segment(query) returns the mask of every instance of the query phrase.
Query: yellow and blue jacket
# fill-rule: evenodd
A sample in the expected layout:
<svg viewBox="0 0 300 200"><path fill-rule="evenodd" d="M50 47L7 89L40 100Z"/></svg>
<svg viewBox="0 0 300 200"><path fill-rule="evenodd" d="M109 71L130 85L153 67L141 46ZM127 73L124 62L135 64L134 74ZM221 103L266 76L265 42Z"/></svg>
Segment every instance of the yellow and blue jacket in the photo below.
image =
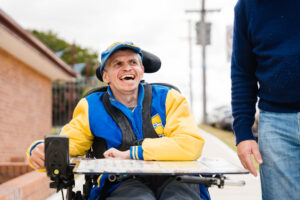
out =
<svg viewBox="0 0 300 200"><path fill-rule="evenodd" d="M130 146L130 154L132 159L141 160L168 160L172 161L179 160L183 161L190 160L195 160L200 157L204 143L204 141L199 132L195 121L190 110L186 99L177 91L168 87L159 85L152 85L152 89L151 120L154 128L159 137L157 138L143 138L142 117L142 105L144 94L144 87L140 83L139 88L138 100L136 108L132 111L124 105L115 99L109 87L108 88L110 103L124 113L131 125L132 129L138 140L144 139L141 146ZM80 100L74 111L72 120L62 128L59 134L69 136L69 148L70 156L82 156L90 149L93 142L93 137L100 137L106 140L107 148L117 148L121 145L122 139L122 133L117 124L106 111L101 98L104 92L95 92ZM27 152L29 157L32 150L40 141L35 141L29 148ZM101 180L105 177L99 178L98 189L102 186Z"/></svg>

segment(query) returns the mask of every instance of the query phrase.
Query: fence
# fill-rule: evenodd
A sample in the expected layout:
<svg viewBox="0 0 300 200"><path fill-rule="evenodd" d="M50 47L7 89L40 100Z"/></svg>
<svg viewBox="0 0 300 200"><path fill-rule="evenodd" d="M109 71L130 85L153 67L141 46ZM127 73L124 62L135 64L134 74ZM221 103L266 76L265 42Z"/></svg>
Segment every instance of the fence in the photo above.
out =
<svg viewBox="0 0 300 200"><path fill-rule="evenodd" d="M98 80L98 84L93 81L86 82L84 79L80 79L73 82L54 82L52 85L52 125L53 127L57 127L62 126L71 120L75 107L79 101L84 95L87 91L95 87L99 86L99 84L101 85Z"/></svg>

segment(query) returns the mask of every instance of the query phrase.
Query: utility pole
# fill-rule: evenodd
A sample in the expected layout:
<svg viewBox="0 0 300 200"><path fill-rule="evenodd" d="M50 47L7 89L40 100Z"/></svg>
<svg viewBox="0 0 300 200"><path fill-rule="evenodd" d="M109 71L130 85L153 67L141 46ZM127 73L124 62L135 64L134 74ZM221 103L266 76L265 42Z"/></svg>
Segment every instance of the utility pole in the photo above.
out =
<svg viewBox="0 0 300 200"><path fill-rule="evenodd" d="M203 96L203 123L206 124L207 124L207 118L206 93L206 38L205 21L205 0L202 0L202 2L201 17L200 21L201 25L201 36L202 54L202 72Z"/></svg>
<svg viewBox="0 0 300 200"><path fill-rule="evenodd" d="M206 103L207 105L206 98L206 48L207 42L206 27L205 16L207 12L216 12L220 11L219 9L207 10L205 8L205 0L200 0L201 2L202 7L201 10L186 10L186 13L192 13L197 12L195 13L200 13L200 43L202 47L201 58L202 56L202 67L201 65L202 71L202 94L203 102L202 100L203 105L202 112L202 121L205 125L207 122L207 109Z"/></svg>
<svg viewBox="0 0 300 200"><path fill-rule="evenodd" d="M193 77L192 68L193 70L192 61L192 25L191 20L188 20L188 33L189 49L189 70L190 68L189 73L189 85L190 99L190 103L191 109L193 112L193 86L192 88L193 84Z"/></svg>

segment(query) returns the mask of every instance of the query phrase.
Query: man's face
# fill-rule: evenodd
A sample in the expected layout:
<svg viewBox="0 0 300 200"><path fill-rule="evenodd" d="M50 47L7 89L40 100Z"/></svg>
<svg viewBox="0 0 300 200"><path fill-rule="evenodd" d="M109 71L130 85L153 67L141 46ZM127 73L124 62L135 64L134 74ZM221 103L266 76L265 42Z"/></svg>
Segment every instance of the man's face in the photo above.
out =
<svg viewBox="0 0 300 200"><path fill-rule="evenodd" d="M121 94L132 94L133 92L137 92L139 83L142 80L144 72L144 67L143 67L138 54L131 50L127 49L125 50L121 50L117 51L112 55L110 57L106 63L105 67L103 71L103 81L109 84L115 96Z"/></svg>

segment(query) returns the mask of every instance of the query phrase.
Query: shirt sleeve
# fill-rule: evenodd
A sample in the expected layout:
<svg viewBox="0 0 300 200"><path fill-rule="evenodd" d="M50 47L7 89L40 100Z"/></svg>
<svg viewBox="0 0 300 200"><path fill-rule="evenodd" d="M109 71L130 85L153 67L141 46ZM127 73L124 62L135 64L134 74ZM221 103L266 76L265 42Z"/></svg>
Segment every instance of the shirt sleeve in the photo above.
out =
<svg viewBox="0 0 300 200"><path fill-rule="evenodd" d="M86 151L90 149L93 142L93 138L94 138L90 130L89 122L88 109L88 103L86 99L85 98L80 100L74 111L72 120L61 129L60 134L60 135L64 135L69 137L69 148L70 156L80 156L85 155Z"/></svg>
<svg viewBox="0 0 300 200"><path fill-rule="evenodd" d="M141 158L147 160L195 160L199 158L201 154L204 143L204 139L200 135L199 130L195 121L191 113L186 100L182 95L175 90L172 89L168 92L165 104L166 104L166 123L164 128L164 132L165 136L160 138L145 138L142 144L142 148L138 147L132 147L131 156L132 159ZM143 153L141 157L141 149Z"/></svg>
<svg viewBox="0 0 300 200"><path fill-rule="evenodd" d="M256 65L255 55L252 51L252 47L250 33L251 28L248 27L247 16L244 1L239 0L235 7L234 27L233 38L233 49L231 67L231 74L232 88L231 94L232 113L234 118L233 127L234 132L236 137L236 145L240 142L245 140L254 139L252 131L252 126L254 122L255 110L255 106L257 99L257 93L258 89L257 84L257 80L255 75Z"/></svg>

